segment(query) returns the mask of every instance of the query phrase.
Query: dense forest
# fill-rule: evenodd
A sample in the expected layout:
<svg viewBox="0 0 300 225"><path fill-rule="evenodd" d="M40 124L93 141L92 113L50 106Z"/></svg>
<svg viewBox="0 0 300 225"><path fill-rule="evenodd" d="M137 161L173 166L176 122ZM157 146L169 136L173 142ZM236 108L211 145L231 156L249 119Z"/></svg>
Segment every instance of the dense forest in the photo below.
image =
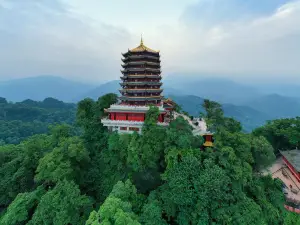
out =
<svg viewBox="0 0 300 225"><path fill-rule="evenodd" d="M62 102L52 98L47 98L43 101L40 102L31 100L26 100L21 102L15 103L10 103L4 98L0 98L0 145L7 144L17 144L29 137L35 134L39 134L48 133L50 125L65 123L73 125L75 121L76 111L76 104L70 104Z"/></svg>
<svg viewBox="0 0 300 225"><path fill-rule="evenodd" d="M205 111L204 116L210 130L214 132L214 147L203 151L199 149L203 142L202 137L193 136L190 125L181 117L172 121L168 127L157 126L158 109L152 106L147 113L142 135L109 133L99 120L105 115L104 108L117 101L116 94L107 94L95 101L88 99L83 100L76 105L63 106L57 101L49 98L42 102L25 101L17 104L8 103L5 99L0 99L1 140L0 153L0 225L81 225L125 225L129 224L162 225L170 224L181 225L215 225L219 224L248 225L300 225L300 219L298 215L288 212L284 208L284 198L281 181L260 174L260 170L271 164L275 159L278 149L283 150L299 147L300 118L276 120L268 122L265 126L257 129L250 133L243 133L241 124L233 119L225 117L221 105L213 101L205 100L203 104ZM76 119L70 115L76 110Z"/></svg>

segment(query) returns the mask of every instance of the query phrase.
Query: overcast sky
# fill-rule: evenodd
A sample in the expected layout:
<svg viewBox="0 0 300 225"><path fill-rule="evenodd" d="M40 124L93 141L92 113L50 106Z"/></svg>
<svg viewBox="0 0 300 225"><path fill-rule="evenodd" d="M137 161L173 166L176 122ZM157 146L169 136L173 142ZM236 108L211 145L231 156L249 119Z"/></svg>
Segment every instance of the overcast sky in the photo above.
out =
<svg viewBox="0 0 300 225"><path fill-rule="evenodd" d="M0 80L42 75L58 75L69 79L82 80L88 82L101 82L116 79L120 76L121 52L126 52L128 48L133 48L139 44L141 32L147 46L161 51L163 71L165 76L172 74L215 74L241 80L284 80L290 81L294 79L300 82L300 0L293 1L283 0L153 0L149 1L133 0L6 0L0 0Z"/></svg>

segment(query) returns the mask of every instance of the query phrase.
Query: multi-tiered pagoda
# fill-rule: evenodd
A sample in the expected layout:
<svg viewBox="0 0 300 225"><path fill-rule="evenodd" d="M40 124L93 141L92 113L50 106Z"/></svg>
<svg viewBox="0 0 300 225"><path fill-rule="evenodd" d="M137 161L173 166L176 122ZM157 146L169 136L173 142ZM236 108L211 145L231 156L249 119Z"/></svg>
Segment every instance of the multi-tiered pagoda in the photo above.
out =
<svg viewBox="0 0 300 225"><path fill-rule="evenodd" d="M123 67L120 86L121 84L119 103L110 106L110 108L106 110L108 117L101 120L103 124L113 131L117 131L120 133L129 133L134 131L141 132L146 113L149 109L150 105L158 106L160 113L158 120L158 125L168 125L170 113L169 113L172 108L172 102L170 105L170 101L163 101L162 91L160 58L160 53L145 46L142 39L139 46L122 54L124 58L122 59L123 63L122 67Z"/></svg>

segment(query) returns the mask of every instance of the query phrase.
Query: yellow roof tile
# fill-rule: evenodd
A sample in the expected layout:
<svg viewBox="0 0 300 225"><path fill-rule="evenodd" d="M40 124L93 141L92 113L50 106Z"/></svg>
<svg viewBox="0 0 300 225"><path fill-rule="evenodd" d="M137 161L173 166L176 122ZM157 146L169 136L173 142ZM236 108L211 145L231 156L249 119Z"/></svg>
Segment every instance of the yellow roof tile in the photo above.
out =
<svg viewBox="0 0 300 225"><path fill-rule="evenodd" d="M156 50L151 49L144 45L143 40L141 37L141 41L139 46L130 50L130 52L142 52L146 51L154 53L159 53L159 51L154 51Z"/></svg>

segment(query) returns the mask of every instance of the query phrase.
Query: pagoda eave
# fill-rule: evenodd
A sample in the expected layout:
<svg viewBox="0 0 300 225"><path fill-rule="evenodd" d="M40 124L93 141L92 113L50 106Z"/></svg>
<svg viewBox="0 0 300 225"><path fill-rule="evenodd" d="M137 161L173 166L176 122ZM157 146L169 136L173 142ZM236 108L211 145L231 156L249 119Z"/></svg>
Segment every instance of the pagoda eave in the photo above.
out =
<svg viewBox="0 0 300 225"><path fill-rule="evenodd" d="M131 74L129 75L125 75L121 77L120 78L120 79L125 80L129 78L133 78L131 79L138 78L155 78L160 80L162 79L160 75L155 75L151 74L153 75L146 74L142 75L144 74L139 74L135 75Z"/></svg>
<svg viewBox="0 0 300 225"><path fill-rule="evenodd" d="M133 72L131 73L138 72L154 72L159 73L163 72L159 69L147 68L130 68L122 70L121 71L123 74L125 73L128 73Z"/></svg>
<svg viewBox="0 0 300 225"><path fill-rule="evenodd" d="M122 93L160 93L164 90L162 89L120 89L119 91Z"/></svg>
<svg viewBox="0 0 300 225"><path fill-rule="evenodd" d="M117 112L140 113L145 113L151 108L148 106L130 105L122 105L114 104L109 107L111 108L106 109L106 112ZM166 113L168 111L162 106L164 105L159 105L158 108L161 114L162 113Z"/></svg>
<svg viewBox="0 0 300 225"><path fill-rule="evenodd" d="M153 96L139 97L134 97L136 96L130 97L126 96L126 97L124 96L119 97L120 100L129 101L152 101L161 100L162 98L162 96L156 96L158 97Z"/></svg>
<svg viewBox="0 0 300 225"><path fill-rule="evenodd" d="M130 85L135 86L141 86L143 85L148 86L146 85L152 86L150 85L161 86L162 84L162 82L150 82L152 81L146 82L148 81L142 82L142 81L140 82L126 82L120 83L121 86L125 86L129 85L130 87Z"/></svg>

